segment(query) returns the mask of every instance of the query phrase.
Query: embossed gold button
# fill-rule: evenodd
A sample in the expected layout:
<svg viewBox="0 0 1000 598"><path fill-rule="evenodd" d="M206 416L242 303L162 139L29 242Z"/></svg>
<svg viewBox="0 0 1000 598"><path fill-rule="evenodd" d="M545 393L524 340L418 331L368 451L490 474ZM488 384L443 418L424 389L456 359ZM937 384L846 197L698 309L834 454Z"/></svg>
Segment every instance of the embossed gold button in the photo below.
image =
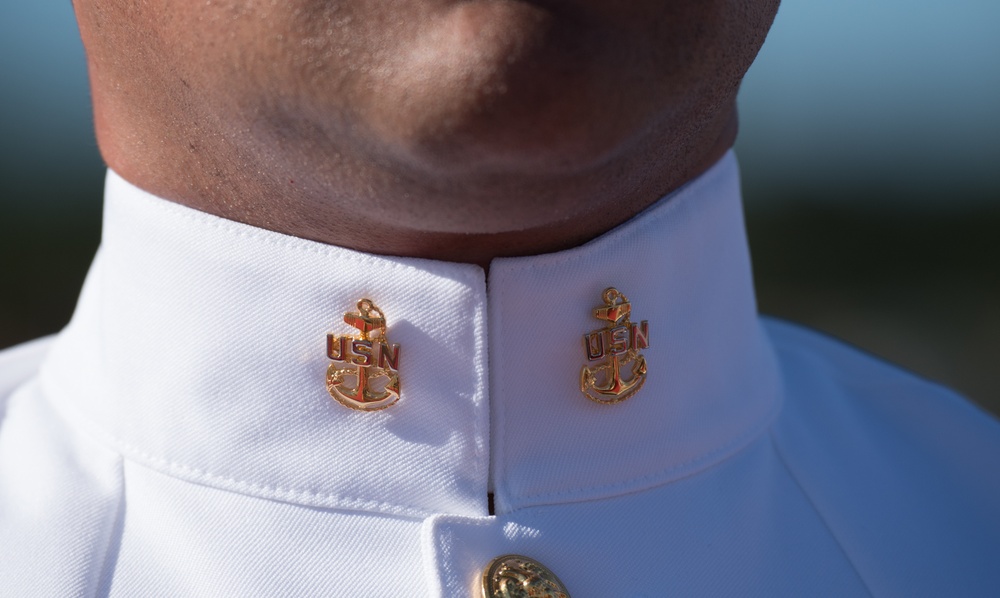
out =
<svg viewBox="0 0 1000 598"><path fill-rule="evenodd" d="M383 312L368 298L357 302L358 311L345 313L344 322L358 329L360 334L352 336L339 336L332 333L327 335L327 355L333 362L328 367L326 377L326 388L331 396L345 406L356 410L372 411L386 408L398 401L400 394L400 383L398 373L401 346L389 342L386 336L386 322Z"/></svg>
<svg viewBox="0 0 1000 598"><path fill-rule="evenodd" d="M482 593L484 598L569 598L568 592L560 580L547 568L533 559L519 555L505 555L495 558L485 569L482 580Z"/></svg>
<svg viewBox="0 0 1000 598"><path fill-rule="evenodd" d="M583 366L580 376L580 387L585 396L596 402L605 404L621 402L636 394L644 383L647 375L647 366L645 358L639 351L649 346L648 335L648 322L633 323L630 319L631 305L626 296L612 286L603 292L604 305L593 310L594 317L605 323L604 327L585 334L583 338L585 353L588 364Z"/></svg>

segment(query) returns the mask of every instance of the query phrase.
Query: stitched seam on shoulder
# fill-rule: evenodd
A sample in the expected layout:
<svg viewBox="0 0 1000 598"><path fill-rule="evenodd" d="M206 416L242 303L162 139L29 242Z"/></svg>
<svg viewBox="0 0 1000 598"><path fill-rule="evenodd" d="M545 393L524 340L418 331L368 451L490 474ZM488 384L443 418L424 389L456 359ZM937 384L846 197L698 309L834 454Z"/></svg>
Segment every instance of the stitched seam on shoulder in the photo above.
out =
<svg viewBox="0 0 1000 598"><path fill-rule="evenodd" d="M17 376L0 386L0 423L3 419L7 404L11 398L23 385L36 376L39 369L52 343L54 336L46 336L4 349L0 353L0 369L17 368L24 371L23 374ZM21 361L31 361L31 366L24 366Z"/></svg>
<svg viewBox="0 0 1000 598"><path fill-rule="evenodd" d="M875 597L867 581L844 546L831 525L798 478L791 466L788 463L773 433L769 433L771 444L779 461L819 519L844 556L846 560L859 579L869 596Z"/></svg>
<svg viewBox="0 0 1000 598"><path fill-rule="evenodd" d="M117 465L119 470L120 482L114 516L106 540L102 562L92 595L97 598L103 594L106 587L110 590L111 579L114 573L114 565L111 561L112 543L117 540L120 548L124 529L125 481L124 461L121 455L116 455Z"/></svg>

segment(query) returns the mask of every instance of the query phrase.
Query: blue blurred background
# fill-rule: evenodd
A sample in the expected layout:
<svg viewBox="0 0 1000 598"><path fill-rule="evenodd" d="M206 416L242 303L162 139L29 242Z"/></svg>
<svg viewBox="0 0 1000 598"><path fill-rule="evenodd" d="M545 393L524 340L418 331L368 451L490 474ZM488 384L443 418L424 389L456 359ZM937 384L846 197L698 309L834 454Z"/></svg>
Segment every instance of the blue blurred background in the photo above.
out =
<svg viewBox="0 0 1000 598"><path fill-rule="evenodd" d="M952 3L841 0L835 3L785 1L769 38L745 82L740 101L741 133L737 148L744 176L748 222L762 311L811 325L957 388L993 410L1000 411L1000 209L1000 1L958 0ZM93 139L84 59L69 1L40 0L32 3L6 2L0 9L0 318L0 347L58 330L68 320L80 284L98 241L103 168Z"/></svg>

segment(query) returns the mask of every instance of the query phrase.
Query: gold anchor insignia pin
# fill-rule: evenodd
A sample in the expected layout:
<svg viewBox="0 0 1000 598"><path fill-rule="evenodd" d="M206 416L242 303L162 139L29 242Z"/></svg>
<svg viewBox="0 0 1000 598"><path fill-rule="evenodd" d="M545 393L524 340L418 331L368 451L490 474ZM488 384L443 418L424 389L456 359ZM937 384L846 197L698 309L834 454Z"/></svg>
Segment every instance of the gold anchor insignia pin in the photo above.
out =
<svg viewBox="0 0 1000 598"><path fill-rule="evenodd" d="M631 305L625 295L610 286L602 293L605 305L593 310L593 316L605 323L605 327L585 334L583 338L588 365L582 368L580 376L581 391L593 401L606 404L621 402L634 395L642 387L647 375L647 365L644 357L639 351L648 347L648 322L644 320L637 324L630 321ZM623 377L622 370L630 363L628 378ZM602 363L593 366L589 363L603 359Z"/></svg>
<svg viewBox="0 0 1000 598"><path fill-rule="evenodd" d="M386 321L383 313L370 299L364 298L357 302L358 312L347 312L344 316L344 322L358 329L361 334L353 336L339 336L332 333L327 334L327 355L334 362L329 365L326 375L326 387L330 395L342 404L353 409L371 411L387 408L399 400L400 384L398 373L400 345L389 343L386 337ZM353 378L353 387L347 384L347 378Z"/></svg>

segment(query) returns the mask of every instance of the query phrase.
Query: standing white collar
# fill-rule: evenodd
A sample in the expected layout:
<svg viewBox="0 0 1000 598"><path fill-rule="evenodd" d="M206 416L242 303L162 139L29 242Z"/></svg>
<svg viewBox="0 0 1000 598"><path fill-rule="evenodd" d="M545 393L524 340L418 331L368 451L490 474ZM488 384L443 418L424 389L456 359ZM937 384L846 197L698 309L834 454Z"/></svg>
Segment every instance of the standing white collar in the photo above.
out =
<svg viewBox="0 0 1000 598"><path fill-rule="evenodd" d="M366 254L283 235L214 217L155 197L108 173L103 242L72 322L56 344L42 371L42 387L59 410L134 461L192 482L292 503L422 517L435 513L485 515L490 491L499 513L533 505L599 499L666 483L717 463L749 443L767 425L780 403L781 385L774 356L757 318L740 201L737 165L731 152L709 171L627 223L581 247L554 254L493 260L488 287L478 266ZM370 413L347 409L330 398L325 387L327 332L350 333L342 318L363 296L373 299L386 315L390 340L402 346L399 369L403 398L390 408ZM580 371L587 362L582 335L601 326L592 313L609 285L629 296L633 320L649 322L648 378L633 398L611 406L593 403L580 392Z"/></svg>

